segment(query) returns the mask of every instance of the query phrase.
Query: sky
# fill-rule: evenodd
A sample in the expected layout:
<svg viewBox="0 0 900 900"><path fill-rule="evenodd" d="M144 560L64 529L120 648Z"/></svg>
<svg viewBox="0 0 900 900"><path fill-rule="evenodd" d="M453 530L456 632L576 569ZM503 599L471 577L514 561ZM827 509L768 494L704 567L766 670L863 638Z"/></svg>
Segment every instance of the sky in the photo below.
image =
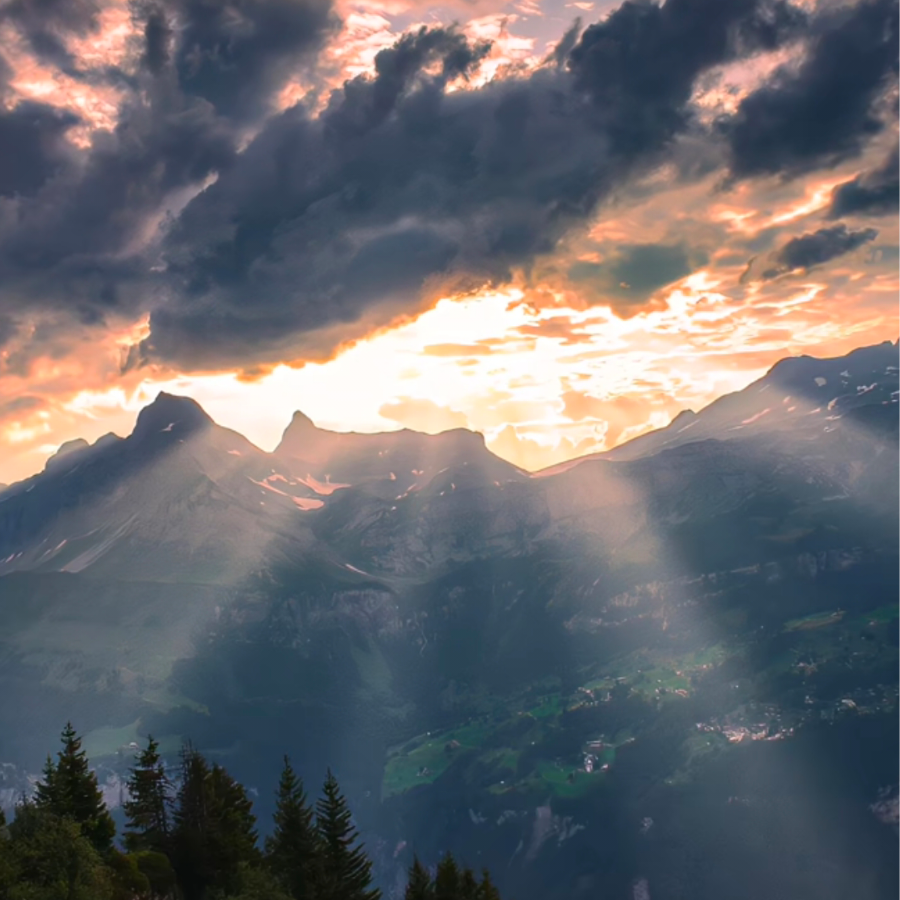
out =
<svg viewBox="0 0 900 900"><path fill-rule="evenodd" d="M476 429L496 453L530 470L612 447L751 382L787 355L833 356L898 336L898 0L594 0L459 0L440 5L418 0L0 0L0 482L28 477L66 440L129 432L139 409L163 390L193 396L219 422L272 450L296 408L335 431Z"/></svg>

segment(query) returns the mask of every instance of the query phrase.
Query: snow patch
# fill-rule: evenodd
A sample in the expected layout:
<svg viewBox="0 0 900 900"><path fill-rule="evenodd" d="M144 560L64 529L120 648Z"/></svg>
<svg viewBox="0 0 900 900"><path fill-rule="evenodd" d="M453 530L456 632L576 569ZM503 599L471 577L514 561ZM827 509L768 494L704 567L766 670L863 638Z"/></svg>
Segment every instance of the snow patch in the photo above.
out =
<svg viewBox="0 0 900 900"><path fill-rule="evenodd" d="M815 382L817 386L821 387L827 385L827 379L821 376L819 376L814 378L814 382Z"/></svg>
<svg viewBox="0 0 900 900"><path fill-rule="evenodd" d="M161 429L161 433L171 432L175 426L176 422L170 422L165 428Z"/></svg>
<svg viewBox="0 0 900 900"><path fill-rule="evenodd" d="M309 498L291 497L292 500L296 506L302 510L307 511L318 509L324 506L324 501L314 498Z"/></svg>
<svg viewBox="0 0 900 900"><path fill-rule="evenodd" d="M307 474L306 478L298 478L298 482L310 488L320 495L329 495L337 490L351 487L350 484L329 482L330 476L326 475L326 481L322 482L318 480L310 474Z"/></svg>
<svg viewBox="0 0 900 900"><path fill-rule="evenodd" d="M753 423L759 420L771 411L771 408L766 408L761 412L754 415L747 419L742 421L740 425L748 425Z"/></svg>

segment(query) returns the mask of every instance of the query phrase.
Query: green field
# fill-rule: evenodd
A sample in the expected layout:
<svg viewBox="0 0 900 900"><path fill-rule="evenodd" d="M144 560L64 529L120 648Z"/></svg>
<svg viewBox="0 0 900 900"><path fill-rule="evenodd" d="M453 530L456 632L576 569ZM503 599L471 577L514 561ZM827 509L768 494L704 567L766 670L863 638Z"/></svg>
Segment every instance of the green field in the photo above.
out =
<svg viewBox="0 0 900 900"><path fill-rule="evenodd" d="M478 722L453 730L427 735L425 740L406 752L402 750L389 758L385 767L382 783L382 799L409 790L419 785L433 782L445 772L453 762L468 751L480 748L489 729L487 724ZM460 746L452 746L455 741Z"/></svg>
<svg viewBox="0 0 900 900"><path fill-rule="evenodd" d="M785 623L783 630L787 632L813 629L837 623L845 616L843 610L836 610L817 613L791 620Z"/></svg>

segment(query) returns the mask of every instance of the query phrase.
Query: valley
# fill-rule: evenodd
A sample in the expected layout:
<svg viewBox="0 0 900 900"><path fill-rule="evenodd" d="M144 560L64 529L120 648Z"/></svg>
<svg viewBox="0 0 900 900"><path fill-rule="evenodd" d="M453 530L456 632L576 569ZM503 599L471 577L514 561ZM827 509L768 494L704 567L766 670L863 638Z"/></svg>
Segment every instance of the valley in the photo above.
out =
<svg viewBox="0 0 900 900"><path fill-rule="evenodd" d="M30 783L65 718L75 722L114 802L136 744L152 733L172 760L186 738L250 786L260 816L270 814L278 755L287 748L303 776L315 782L331 764L348 792L387 896L397 896L413 852L433 861L446 851L495 873L504 894L523 900L611 897L695 898L809 895L879 900L896 885L898 578L896 345L888 343L833 361L786 360L762 381L695 414L691 443L674 424L608 454L531 475L496 458L473 433L348 435L320 431L299 414L272 455L217 425L191 400L164 395L142 412L132 436L69 449L40 475L0 492L0 796L8 803ZM793 397L803 418L786 426L785 413L761 415L773 392ZM837 396L818 397L837 371Z"/></svg>

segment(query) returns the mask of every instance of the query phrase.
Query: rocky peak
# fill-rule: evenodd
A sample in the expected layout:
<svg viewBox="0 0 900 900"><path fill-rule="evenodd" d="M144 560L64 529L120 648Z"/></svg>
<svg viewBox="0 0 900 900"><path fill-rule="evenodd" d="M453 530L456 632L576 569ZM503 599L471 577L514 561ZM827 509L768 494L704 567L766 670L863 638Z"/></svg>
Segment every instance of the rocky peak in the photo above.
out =
<svg viewBox="0 0 900 900"><path fill-rule="evenodd" d="M192 433L209 427L215 423L196 401L190 398L160 392L152 403L142 409L138 416L131 438L142 440L159 435L172 434L181 437L187 433Z"/></svg>

